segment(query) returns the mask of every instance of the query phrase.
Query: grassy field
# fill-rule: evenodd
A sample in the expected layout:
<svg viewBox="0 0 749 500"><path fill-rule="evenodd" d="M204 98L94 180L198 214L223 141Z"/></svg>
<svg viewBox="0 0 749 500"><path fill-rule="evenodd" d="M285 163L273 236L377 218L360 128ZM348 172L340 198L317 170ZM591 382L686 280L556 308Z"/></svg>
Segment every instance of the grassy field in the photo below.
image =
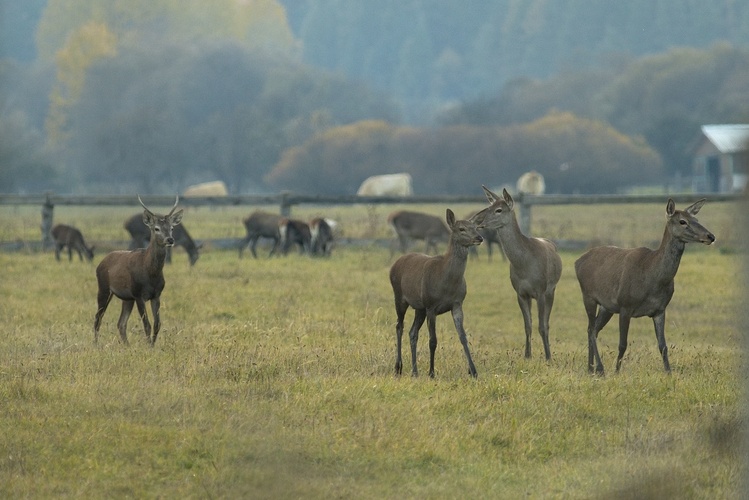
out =
<svg viewBox="0 0 749 500"><path fill-rule="evenodd" d="M328 261L295 256L239 260L235 252L206 249L193 269L180 251L165 271L167 286L162 298L162 330L154 348L149 348L136 315L129 322L130 347L120 345L116 331L119 303L115 298L104 318L99 346L94 346L92 327L96 296L95 264L56 262L50 252L0 254L0 319L5 334L0 337L0 491L3 498L85 497L90 498L426 498L669 498L739 498L743 454L738 445L742 420L742 332L735 313L746 306L738 274L743 256L720 244L716 247L690 247L683 258L665 328L673 374L664 374L650 319L632 320L628 351L620 374L613 374L618 336L615 320L601 333L600 346L607 377L587 375L586 321L572 266L579 253L562 253L564 268L551 321L552 362L544 362L539 335L533 334L534 359L523 359L522 321L504 262L481 259L468 264L465 323L479 378L472 381L449 315L439 317L435 379L393 376L395 320L387 274L392 261L386 248L338 248ZM546 233L580 231L581 237L646 242L661 238L664 206L632 209L656 223L641 232L633 222L617 223L613 209L609 227L598 209L587 225L557 223L540 211L533 225ZM240 237L241 212L203 210L186 214L185 222L196 237L224 237L229 227ZM108 224L116 209L94 213L56 212L58 221L76 222L90 241L123 238L121 224ZM38 210L13 209L0 215L0 239L38 237ZM379 232L383 208L337 213L349 235ZM729 208L706 205L699 219L720 238L731 226ZM429 361L426 328L419 343L419 370L425 374ZM589 208L572 219L588 218Z"/></svg>

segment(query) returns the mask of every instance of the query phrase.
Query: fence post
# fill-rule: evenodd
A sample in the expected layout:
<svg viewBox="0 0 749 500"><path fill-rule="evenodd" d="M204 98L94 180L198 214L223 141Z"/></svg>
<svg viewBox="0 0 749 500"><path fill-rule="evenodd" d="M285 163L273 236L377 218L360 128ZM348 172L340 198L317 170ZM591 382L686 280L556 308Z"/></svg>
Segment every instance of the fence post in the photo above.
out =
<svg viewBox="0 0 749 500"><path fill-rule="evenodd" d="M288 191L282 191L281 196L280 215L284 217L289 217L291 212L291 207L289 199L291 193Z"/></svg>
<svg viewBox="0 0 749 500"><path fill-rule="evenodd" d="M54 219L54 206L50 198L50 193L46 193L46 198L41 210L42 216L41 224L42 246L42 251L45 251L52 243L51 230Z"/></svg>
<svg viewBox="0 0 749 500"><path fill-rule="evenodd" d="M520 208L519 227L524 235L531 236L530 232L531 222L531 204L526 201L525 196L521 193L519 202Z"/></svg>

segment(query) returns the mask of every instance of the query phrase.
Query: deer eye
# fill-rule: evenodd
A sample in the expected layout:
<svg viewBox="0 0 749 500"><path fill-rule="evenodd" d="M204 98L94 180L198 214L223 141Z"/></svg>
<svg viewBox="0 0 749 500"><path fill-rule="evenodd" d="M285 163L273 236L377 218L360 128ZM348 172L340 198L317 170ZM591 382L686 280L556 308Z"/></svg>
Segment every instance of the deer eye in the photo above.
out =
<svg viewBox="0 0 749 500"><path fill-rule="evenodd" d="M683 219L680 219L679 223L682 225L687 225L687 221Z"/></svg>
<svg viewBox="0 0 749 500"><path fill-rule="evenodd" d="M160 228L157 226L155 226L154 229L155 232L160 232Z"/></svg>
<svg viewBox="0 0 749 500"><path fill-rule="evenodd" d="M499 214L503 211L502 210L501 208L497 208L496 210L495 208L495 213Z"/></svg>

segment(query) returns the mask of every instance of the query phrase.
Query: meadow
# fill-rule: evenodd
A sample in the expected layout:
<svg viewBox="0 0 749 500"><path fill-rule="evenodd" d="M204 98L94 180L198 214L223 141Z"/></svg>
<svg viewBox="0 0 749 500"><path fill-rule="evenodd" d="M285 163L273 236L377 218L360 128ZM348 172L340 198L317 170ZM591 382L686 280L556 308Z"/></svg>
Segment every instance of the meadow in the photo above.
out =
<svg viewBox="0 0 749 500"><path fill-rule="evenodd" d="M744 451L740 445L744 412L743 331L737 313L745 307L733 203L706 205L698 217L719 238L714 247L690 246L684 255L667 315L666 335L673 372L664 373L650 319L633 319L622 371L614 374L618 335L615 319L603 331L598 341L608 375L598 378L587 373L586 319L572 265L582 251L562 251L564 269L551 319L552 361L545 362L539 335L534 331L532 359L525 359L522 320L504 261L470 260L466 274L465 324L479 376L472 380L449 314L437 318L436 378L394 377L395 319L387 270L394 259L380 246L339 246L329 260L294 256L239 260L237 252L206 247L194 268L180 249L165 270L167 285L162 297L162 330L154 348L149 347L136 314L129 319L130 346L121 346L116 328L120 302L114 299L104 318L99 345L92 343L96 288L95 263L55 261L51 251L0 253L0 402L0 496L7 498L85 497L90 498L520 498L740 498ZM665 202L663 206L534 208L534 233L625 245L654 244L663 232ZM106 249L108 241L126 238L121 223L132 210L59 208L55 220L76 224L96 247ZM188 211L183 219L194 238L242 237L241 219L250 209ZM341 220L347 237L387 237L383 222L387 207L335 207L325 214ZM0 213L0 241L39 239L38 209L4 207ZM427 373L428 337L424 326L419 343L419 372Z"/></svg>

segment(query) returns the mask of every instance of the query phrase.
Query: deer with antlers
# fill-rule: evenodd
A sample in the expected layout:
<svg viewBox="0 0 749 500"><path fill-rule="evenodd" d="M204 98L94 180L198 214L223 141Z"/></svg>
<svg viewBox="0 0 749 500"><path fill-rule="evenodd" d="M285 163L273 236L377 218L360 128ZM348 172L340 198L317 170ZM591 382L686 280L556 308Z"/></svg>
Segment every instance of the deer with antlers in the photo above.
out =
<svg viewBox="0 0 749 500"><path fill-rule="evenodd" d="M150 230L150 241L148 247L127 251L114 251L106 255L96 269L98 288L97 302L98 306L94 323L95 342L97 342L101 320L113 296L122 300L122 310L117 324L121 339L124 344L128 343L126 332L127 322L135 304L142 320L146 336L150 344L154 345L161 325L159 313L160 297L165 285L163 270L168 248L174 245L173 228L181 222L183 210L175 212L179 199L177 195L173 208L167 215L157 215L147 208L138 195L138 200L144 209L143 220ZM146 301L151 301L151 308L153 316L153 336L151 336L151 326L145 308Z"/></svg>

